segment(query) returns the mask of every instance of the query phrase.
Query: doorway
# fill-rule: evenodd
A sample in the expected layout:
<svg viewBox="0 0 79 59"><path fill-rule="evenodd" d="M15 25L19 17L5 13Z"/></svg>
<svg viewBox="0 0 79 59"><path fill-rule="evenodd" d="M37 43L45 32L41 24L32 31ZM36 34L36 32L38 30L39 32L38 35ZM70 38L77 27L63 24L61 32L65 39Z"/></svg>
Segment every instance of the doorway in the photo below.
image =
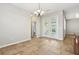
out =
<svg viewBox="0 0 79 59"><path fill-rule="evenodd" d="M31 28L32 32L31 30L31 35L32 39L34 37L36 37L36 22L32 22Z"/></svg>

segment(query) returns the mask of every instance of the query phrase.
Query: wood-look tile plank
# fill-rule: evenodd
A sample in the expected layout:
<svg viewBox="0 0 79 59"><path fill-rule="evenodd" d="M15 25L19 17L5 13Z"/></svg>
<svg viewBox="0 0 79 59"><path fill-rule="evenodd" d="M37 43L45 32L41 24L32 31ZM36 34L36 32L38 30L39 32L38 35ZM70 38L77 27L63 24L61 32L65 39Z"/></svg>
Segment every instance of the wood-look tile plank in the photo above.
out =
<svg viewBox="0 0 79 59"><path fill-rule="evenodd" d="M3 48L0 49L0 54L3 55L73 55L74 54L73 50L74 52L73 47L73 38L69 38L71 37L67 38L69 37L66 38L62 41L57 40L48 38L32 38L32 40L17 44Z"/></svg>

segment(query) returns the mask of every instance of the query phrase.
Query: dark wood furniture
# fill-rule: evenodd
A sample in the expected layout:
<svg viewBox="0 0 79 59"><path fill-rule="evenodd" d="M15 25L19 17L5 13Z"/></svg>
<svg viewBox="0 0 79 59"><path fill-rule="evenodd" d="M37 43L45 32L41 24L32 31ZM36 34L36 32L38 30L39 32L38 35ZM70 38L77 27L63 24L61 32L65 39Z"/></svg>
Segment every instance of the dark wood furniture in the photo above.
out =
<svg viewBox="0 0 79 59"><path fill-rule="evenodd" d="M79 55L79 36L75 36L74 41L74 51L75 55Z"/></svg>

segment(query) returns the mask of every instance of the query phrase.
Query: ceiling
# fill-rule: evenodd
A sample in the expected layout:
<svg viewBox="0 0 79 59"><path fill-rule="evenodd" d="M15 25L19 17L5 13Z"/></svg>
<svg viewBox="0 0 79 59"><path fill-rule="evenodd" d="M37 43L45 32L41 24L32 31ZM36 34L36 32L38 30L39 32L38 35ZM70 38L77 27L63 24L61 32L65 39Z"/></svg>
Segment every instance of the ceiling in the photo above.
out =
<svg viewBox="0 0 79 59"><path fill-rule="evenodd" d="M79 6L79 4L77 3L40 3L40 6L41 9L47 11L51 12L50 11L54 12L60 10L67 10L71 8ZM40 8L38 7L39 4L37 3L12 3L12 5L16 6L25 10L27 10L25 11L30 13L35 11Z"/></svg>

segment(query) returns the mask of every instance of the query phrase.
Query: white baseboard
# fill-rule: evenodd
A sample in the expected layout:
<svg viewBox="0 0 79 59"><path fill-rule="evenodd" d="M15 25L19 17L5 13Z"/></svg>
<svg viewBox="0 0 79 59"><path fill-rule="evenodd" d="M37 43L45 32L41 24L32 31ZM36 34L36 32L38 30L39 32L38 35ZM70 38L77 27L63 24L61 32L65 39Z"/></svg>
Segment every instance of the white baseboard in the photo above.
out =
<svg viewBox="0 0 79 59"><path fill-rule="evenodd" d="M1 46L0 47L1 48L5 47L16 44L21 43L32 39L30 38L28 39L27 39L15 42L11 43Z"/></svg>

